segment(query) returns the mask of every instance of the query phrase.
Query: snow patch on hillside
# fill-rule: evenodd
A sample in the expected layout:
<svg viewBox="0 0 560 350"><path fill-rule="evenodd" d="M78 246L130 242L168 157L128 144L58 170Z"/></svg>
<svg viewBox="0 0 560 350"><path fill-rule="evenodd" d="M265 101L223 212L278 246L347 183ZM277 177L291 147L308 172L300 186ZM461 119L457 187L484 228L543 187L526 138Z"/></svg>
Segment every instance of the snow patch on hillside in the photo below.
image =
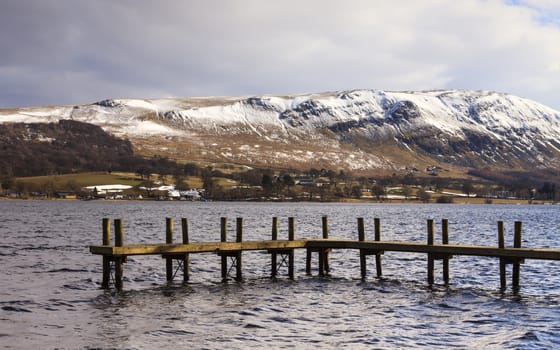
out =
<svg viewBox="0 0 560 350"><path fill-rule="evenodd" d="M0 111L0 122L51 122L63 119L72 119L97 124L116 131L123 125L122 131L132 131L136 134L172 131L172 127L165 129L161 124L147 123L145 119L149 117L157 118L162 122L187 122L198 126L235 125L245 125L256 134L263 128L274 126L284 130L303 129L308 131L319 128L326 128L345 123L360 123L367 127L374 123L377 129L408 130L420 127L432 127L452 136L462 137L464 130L473 130L486 133L494 137L502 137L512 130L519 132L536 131L547 138L558 138L560 134L560 113L537 103L511 95L480 91L441 91L391 92L375 90L355 90L342 92L279 97L275 96L258 96L246 98L209 98L206 104L197 99L190 103L188 99L116 99L102 101L96 104L67 107L39 107L16 110Z"/></svg>
<svg viewBox="0 0 560 350"><path fill-rule="evenodd" d="M140 122L128 125L117 129L120 134L140 137L157 136L155 135L164 136L183 136L186 134L181 131L158 123L150 121L140 121Z"/></svg>
<svg viewBox="0 0 560 350"><path fill-rule="evenodd" d="M64 118L95 124L114 134L133 137L170 136L189 137L194 134L214 135L215 137L252 135L262 140L286 144L294 141L306 142L325 149L324 154L289 154L280 149L271 158L332 161L345 164L351 168L364 166L371 167L381 166L387 162L369 153L363 153L356 145L352 154L328 153L340 147L340 142L356 136L377 142L390 141L414 152L413 140L424 137L423 151L440 153L440 158L457 159L466 155L455 155L455 146L464 148L457 140L470 144L468 152L479 153L488 160L505 158L498 150L483 147L500 145L513 154L527 154L534 158L544 148L552 150L560 148L560 112L526 99L507 94L485 91L442 90L426 91L410 91L353 90L289 96L216 97L182 99L112 99L84 105L0 110L0 123L24 122L28 123L55 122ZM222 157L236 157L236 152L223 149ZM265 150L253 148L255 158ZM441 154L443 147L449 147L447 155ZM430 148L431 141L438 144Z"/></svg>

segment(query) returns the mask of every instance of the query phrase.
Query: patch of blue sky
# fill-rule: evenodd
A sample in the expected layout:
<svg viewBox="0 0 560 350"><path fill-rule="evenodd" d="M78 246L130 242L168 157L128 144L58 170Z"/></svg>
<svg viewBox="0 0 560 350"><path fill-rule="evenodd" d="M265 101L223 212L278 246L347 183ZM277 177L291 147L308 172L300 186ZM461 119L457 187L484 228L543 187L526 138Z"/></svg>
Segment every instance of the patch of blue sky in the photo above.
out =
<svg viewBox="0 0 560 350"><path fill-rule="evenodd" d="M529 9L533 11L537 14L535 18L538 22L544 25L549 25L560 26L560 1L550 0L505 0L506 4L513 6L523 7Z"/></svg>

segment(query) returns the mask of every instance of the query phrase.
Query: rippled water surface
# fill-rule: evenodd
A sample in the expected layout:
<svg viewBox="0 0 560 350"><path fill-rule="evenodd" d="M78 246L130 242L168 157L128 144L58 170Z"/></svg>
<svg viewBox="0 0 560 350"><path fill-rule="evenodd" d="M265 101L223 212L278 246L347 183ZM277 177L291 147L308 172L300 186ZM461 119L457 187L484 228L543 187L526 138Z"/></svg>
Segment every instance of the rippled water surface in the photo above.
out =
<svg viewBox="0 0 560 350"><path fill-rule="evenodd" d="M560 344L560 262L528 260L521 266L521 290L517 293L499 291L499 266L497 258L455 257L450 262L451 284L445 287L441 281L441 264L436 261L436 285L430 289L426 283L426 255L386 252L383 258L383 279L375 279L373 258L369 259L369 277L365 283L360 280L358 251L332 251L330 277L305 276L305 251L296 251L296 280L287 280L285 268L277 281L270 281L270 256L261 252L243 253L243 282L220 282L220 258L213 254L191 255L191 281L183 285L180 275L171 283L165 282L165 262L158 256L129 257L124 273L124 292L101 290L101 257L89 254L88 246L101 243L101 218L124 218L125 243L163 242L165 238L165 217L188 218L191 241L218 241L220 236L220 216L228 217L230 239L234 239L235 217L244 217L244 239L270 239L272 216L280 217L280 239L287 238L287 217L295 216L296 237L320 237L321 217L328 214L330 237L357 239L356 217L365 217L367 238L373 238L373 217L381 218L382 239L400 241L426 241L426 219L449 219L451 243L497 245L497 220L505 221L507 243L513 242L513 221L523 221L523 247L560 247L560 218L558 206L325 204L281 204L247 203L0 201L0 265L2 269L0 287L0 344L6 348L129 348L297 348L435 348L526 349L559 348Z"/></svg>

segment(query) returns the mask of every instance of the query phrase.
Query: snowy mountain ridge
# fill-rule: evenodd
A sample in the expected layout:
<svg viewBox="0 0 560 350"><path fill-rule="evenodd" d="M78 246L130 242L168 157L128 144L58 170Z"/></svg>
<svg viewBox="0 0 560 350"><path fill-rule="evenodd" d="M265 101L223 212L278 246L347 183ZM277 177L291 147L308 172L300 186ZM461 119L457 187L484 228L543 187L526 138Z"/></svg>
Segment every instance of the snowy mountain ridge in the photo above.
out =
<svg viewBox="0 0 560 350"><path fill-rule="evenodd" d="M13 122L54 122L65 118L95 124L118 136L129 138L139 150L149 154L164 152L188 154L188 158L229 161L242 163L276 165L314 161L329 166L354 169L365 169L409 166L411 162L429 163L433 161L468 167L495 166L513 168L531 166L550 168L558 165L560 152L560 112L530 100L507 94L487 91L448 90L395 92L376 90L353 90L346 91L286 96L221 97L179 99L111 99L91 104L72 106L40 107L0 110L0 123ZM408 152L411 158L402 158L402 152Z"/></svg>

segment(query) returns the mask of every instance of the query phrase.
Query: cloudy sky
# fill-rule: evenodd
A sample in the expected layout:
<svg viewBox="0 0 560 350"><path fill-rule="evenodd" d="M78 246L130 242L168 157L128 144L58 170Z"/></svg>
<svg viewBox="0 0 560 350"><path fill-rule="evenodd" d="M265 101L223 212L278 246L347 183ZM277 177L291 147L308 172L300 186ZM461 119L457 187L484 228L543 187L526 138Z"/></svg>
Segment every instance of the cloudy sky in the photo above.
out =
<svg viewBox="0 0 560 350"><path fill-rule="evenodd" d="M281 0L199 0L106 0L89 1L67 0L0 0L0 108L32 105L88 103L111 97L132 97L139 98L306 93L360 88L389 90L458 89L492 90L511 93L535 100L560 110L560 1L554 0L343 0Z"/></svg>

